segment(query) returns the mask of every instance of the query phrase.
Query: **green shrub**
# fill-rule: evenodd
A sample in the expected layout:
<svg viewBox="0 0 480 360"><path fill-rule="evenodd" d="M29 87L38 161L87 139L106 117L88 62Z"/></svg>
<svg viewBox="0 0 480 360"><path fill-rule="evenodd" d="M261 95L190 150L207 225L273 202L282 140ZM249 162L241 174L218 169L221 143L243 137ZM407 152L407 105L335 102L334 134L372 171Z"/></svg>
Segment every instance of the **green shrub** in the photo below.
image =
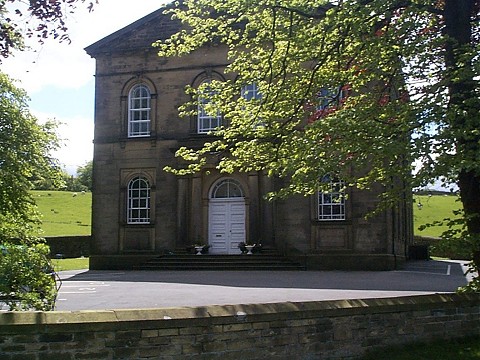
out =
<svg viewBox="0 0 480 360"><path fill-rule="evenodd" d="M56 283L53 271L53 267L49 258L49 247L43 243L37 243L28 245L18 245L10 243L4 243L0 245L0 294L3 298L3 302L8 305L10 310L53 310L57 293Z"/></svg>

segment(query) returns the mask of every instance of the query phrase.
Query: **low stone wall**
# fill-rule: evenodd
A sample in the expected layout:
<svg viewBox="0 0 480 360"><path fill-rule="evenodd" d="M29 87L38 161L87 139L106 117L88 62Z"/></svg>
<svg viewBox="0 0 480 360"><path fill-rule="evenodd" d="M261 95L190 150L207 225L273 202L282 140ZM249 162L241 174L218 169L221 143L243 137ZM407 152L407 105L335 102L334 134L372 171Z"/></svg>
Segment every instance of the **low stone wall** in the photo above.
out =
<svg viewBox="0 0 480 360"><path fill-rule="evenodd" d="M440 238L436 237L420 236L415 235L414 240L414 244L428 247L429 256L463 260L471 258L471 254L469 248L462 248L458 246L449 246L447 242L442 242Z"/></svg>
<svg viewBox="0 0 480 360"><path fill-rule="evenodd" d="M109 311L0 313L0 359L22 359L26 360L63 359L73 360L82 359L220 359L224 360L235 359L354 359L362 355L368 350L386 346L441 339L480 335L480 294L439 294L397 298L247 305Z"/></svg>
<svg viewBox="0 0 480 360"><path fill-rule="evenodd" d="M54 258L58 255L60 255L64 258L75 258L83 256L88 257L90 253L90 246L91 236L59 236L57 237L45 237L46 241L50 248L51 257Z"/></svg>

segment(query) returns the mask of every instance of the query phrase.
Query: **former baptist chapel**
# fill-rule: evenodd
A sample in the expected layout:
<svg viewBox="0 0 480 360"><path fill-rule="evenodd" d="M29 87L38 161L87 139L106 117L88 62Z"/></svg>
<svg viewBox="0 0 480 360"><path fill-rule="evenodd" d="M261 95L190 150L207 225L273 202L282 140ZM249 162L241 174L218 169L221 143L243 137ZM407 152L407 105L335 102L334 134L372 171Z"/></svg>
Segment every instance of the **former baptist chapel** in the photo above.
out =
<svg viewBox="0 0 480 360"><path fill-rule="evenodd" d="M365 214L375 208L380 187L373 192L347 188L348 198L341 196L338 183L332 182L332 193L318 193L312 197L296 196L273 202L264 201L264 195L279 186L276 179L268 178L261 172L221 174L213 167L207 171L190 176L180 177L164 171L166 165L180 166L180 160L175 157L175 151L182 146L197 148L212 137L208 133L222 122L222 118L198 110L198 115L188 118L179 118L178 107L189 99L184 89L188 85L195 86L212 79L226 79L223 69L227 66L226 51L220 46L206 47L182 58L160 58L151 44L160 39L166 39L179 30L182 25L163 13L160 9L89 46L85 50L96 62L92 241L90 263L91 269L113 269L130 268L168 252L172 256L193 244L203 242L210 245L209 254L242 256L238 247L239 242L259 243L273 252L303 261L307 269L393 269L399 261L405 260L408 249L413 240L412 205L408 199L366 221Z"/></svg>

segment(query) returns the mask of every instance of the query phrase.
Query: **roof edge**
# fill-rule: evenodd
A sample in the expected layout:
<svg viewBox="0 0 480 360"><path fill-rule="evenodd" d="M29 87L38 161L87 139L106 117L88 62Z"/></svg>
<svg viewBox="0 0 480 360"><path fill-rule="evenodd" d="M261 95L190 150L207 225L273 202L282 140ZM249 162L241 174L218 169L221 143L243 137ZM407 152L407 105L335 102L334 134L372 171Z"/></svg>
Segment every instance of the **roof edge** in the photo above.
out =
<svg viewBox="0 0 480 360"><path fill-rule="evenodd" d="M96 54L98 54L102 52L103 47L112 41L122 36L127 34L142 24L154 19L159 16L162 16L165 9L172 4L170 3L164 5L158 9L145 16L122 28L107 36L84 48L87 54L94 58Z"/></svg>

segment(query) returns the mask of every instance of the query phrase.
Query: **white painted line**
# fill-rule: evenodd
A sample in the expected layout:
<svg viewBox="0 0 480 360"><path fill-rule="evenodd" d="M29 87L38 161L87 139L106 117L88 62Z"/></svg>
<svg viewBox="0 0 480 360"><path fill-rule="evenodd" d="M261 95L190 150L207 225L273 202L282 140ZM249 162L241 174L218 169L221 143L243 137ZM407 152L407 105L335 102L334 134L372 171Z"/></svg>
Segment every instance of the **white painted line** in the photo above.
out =
<svg viewBox="0 0 480 360"><path fill-rule="evenodd" d="M110 287L110 285L108 284L92 284L74 285L65 285L63 284L61 288L81 288L89 286L89 285L97 287Z"/></svg>
<svg viewBox="0 0 480 360"><path fill-rule="evenodd" d="M406 273L426 274L435 275L444 276L448 276L451 274L447 273L432 272L418 271L412 271L402 270L398 270L395 272Z"/></svg>
<svg viewBox="0 0 480 360"><path fill-rule="evenodd" d="M76 291L73 291L69 292L61 292L62 295L67 294L92 294L97 292L95 291L80 291L74 292Z"/></svg>
<svg viewBox="0 0 480 360"><path fill-rule="evenodd" d="M450 276L451 272L451 265L448 265L447 268L447 274L445 275Z"/></svg>
<svg viewBox="0 0 480 360"><path fill-rule="evenodd" d="M90 281L92 280L86 281L78 281L70 280L66 280L62 282L66 283L70 283L74 284L77 283L81 283L98 284L105 284L105 282L101 281Z"/></svg>
<svg viewBox="0 0 480 360"><path fill-rule="evenodd" d="M72 275L70 274L62 274L60 271L59 276L62 281L74 281L78 282L83 281L92 281L87 279L93 279L105 276L114 277L118 277L123 276L126 274L124 273L109 273L95 274L81 273ZM77 279L75 278L80 278L85 280L70 280L73 279Z"/></svg>

